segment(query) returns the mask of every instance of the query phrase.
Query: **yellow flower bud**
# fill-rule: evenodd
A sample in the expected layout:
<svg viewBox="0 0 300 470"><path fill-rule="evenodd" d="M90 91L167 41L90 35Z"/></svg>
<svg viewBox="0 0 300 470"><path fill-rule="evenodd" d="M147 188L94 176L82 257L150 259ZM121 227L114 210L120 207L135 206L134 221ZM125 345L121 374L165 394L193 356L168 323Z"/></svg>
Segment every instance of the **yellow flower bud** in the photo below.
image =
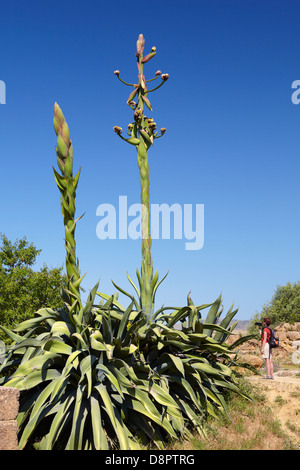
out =
<svg viewBox="0 0 300 470"><path fill-rule="evenodd" d="M119 135L121 135L123 131L121 127L117 126L114 126L113 128L115 132Z"/></svg>

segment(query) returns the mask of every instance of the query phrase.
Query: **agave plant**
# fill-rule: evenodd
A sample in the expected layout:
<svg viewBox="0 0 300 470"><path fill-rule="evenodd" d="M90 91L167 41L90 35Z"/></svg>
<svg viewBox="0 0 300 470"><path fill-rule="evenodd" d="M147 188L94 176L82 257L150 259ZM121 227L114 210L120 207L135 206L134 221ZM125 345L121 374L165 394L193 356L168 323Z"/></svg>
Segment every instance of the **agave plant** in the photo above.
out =
<svg viewBox="0 0 300 470"><path fill-rule="evenodd" d="M187 437L190 429L197 429L200 435L204 434L204 425L207 415L217 416L217 410L228 413L224 393L227 389L240 393L232 370L234 346L228 347L224 341L231 332L215 322L219 315L220 299L211 305L207 317L214 323L200 322L199 312L210 306L187 306L159 319L149 325L142 311L138 312L132 311L132 303L125 312L115 297L111 296L101 307L94 311L89 311L89 318L80 335L72 324L66 311L56 312L47 309L37 312L36 317L18 326L14 332L8 332L16 343L10 349L1 372L17 366L16 371L4 381L4 385L19 388L21 392L21 405L18 421L20 432L20 449L34 447L40 450L59 449L138 449L142 446L153 445L162 450L167 440ZM181 330L173 328L178 321L186 321L187 325ZM222 323L227 324L235 312L229 312Z"/></svg>
<svg viewBox="0 0 300 470"><path fill-rule="evenodd" d="M148 445L164 448L166 440L186 437L191 429L197 429L202 436L204 429L203 425L208 414L215 416L218 409L228 413L225 396L228 389L241 393L233 372L235 361L235 346L249 338L238 339L231 347L225 342L236 326L231 323L236 312L232 307L220 323L222 309L220 296L214 303L195 306L189 295L186 307L164 307L149 316L145 314L145 304L119 288L130 297L130 305L126 308L119 303L118 294L108 295L98 291L98 283L92 290L84 306L80 292L81 278L76 254L75 231L75 203L79 172L73 178L73 150L68 127L62 111L56 103L54 111L54 126L57 137L57 160L60 173L55 170L55 179L61 194L61 205L65 230L66 268L69 278L68 288L62 291L65 307L57 311L50 308L41 309L30 319L10 330L0 327L12 340L0 369L0 385L15 387L21 390L20 409L18 417L20 449L91 449L104 450L118 448L125 450L143 448ZM151 302L159 284L158 279L151 276ZM205 321L201 321L201 312L208 310ZM96 306L95 297L98 293L101 303Z"/></svg>

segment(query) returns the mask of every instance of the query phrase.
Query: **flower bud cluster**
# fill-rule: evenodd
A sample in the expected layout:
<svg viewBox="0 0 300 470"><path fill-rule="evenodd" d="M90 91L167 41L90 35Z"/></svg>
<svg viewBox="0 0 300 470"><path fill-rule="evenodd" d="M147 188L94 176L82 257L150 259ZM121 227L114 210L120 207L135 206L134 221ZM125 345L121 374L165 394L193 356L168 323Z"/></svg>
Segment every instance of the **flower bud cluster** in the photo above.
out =
<svg viewBox="0 0 300 470"><path fill-rule="evenodd" d="M122 138L122 128L118 126L114 126L114 131L124 140L133 145L139 145L140 137L145 142L147 149L152 144L154 139L160 137L166 132L166 128L160 128L160 135L157 135L157 125L152 118L147 118L144 114L144 105L152 112L152 106L147 95L162 86L169 78L169 74L166 73L162 74L160 69L155 73L155 77L150 80L146 81L143 71L143 66L156 55L156 47L152 47L150 53L143 57L143 55L145 44L145 40L142 34L140 34L137 41L137 51L136 55L137 59L138 75L138 84L130 84L125 82L120 76L120 71L115 69L114 73L120 81L129 86L134 87L129 96L126 103L134 110L134 122L128 125L127 134L131 137L128 139ZM156 87L150 90L147 89L147 82L155 80L161 75L161 83Z"/></svg>
<svg viewBox="0 0 300 470"><path fill-rule="evenodd" d="M58 104L55 102L54 109L54 116L53 123L54 127L57 137L57 147L60 157L64 160L68 156L69 150L71 146L71 142L69 128L64 116Z"/></svg>
<svg viewBox="0 0 300 470"><path fill-rule="evenodd" d="M115 126L113 127L114 131L118 134L116 135L121 135L123 131L121 127L117 126Z"/></svg>

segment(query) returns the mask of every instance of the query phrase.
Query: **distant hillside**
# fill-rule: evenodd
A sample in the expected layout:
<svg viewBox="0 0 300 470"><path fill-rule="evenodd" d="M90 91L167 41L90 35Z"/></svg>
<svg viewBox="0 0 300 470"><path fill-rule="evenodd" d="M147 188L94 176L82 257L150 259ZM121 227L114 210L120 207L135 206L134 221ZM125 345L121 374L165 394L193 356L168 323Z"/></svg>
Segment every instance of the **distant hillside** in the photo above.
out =
<svg viewBox="0 0 300 470"><path fill-rule="evenodd" d="M247 330L248 325L250 324L250 320L235 320L230 323L231 326L236 321L238 321L238 323L236 327L235 326L235 330L239 330L243 331ZM177 329L182 329L182 324L180 321L173 326ZM220 318L218 323L220 324L222 320L222 318ZM203 319L202 320L203 322Z"/></svg>
<svg viewBox="0 0 300 470"><path fill-rule="evenodd" d="M238 330L247 330L248 325L250 324L250 320L238 320L238 323L235 329Z"/></svg>

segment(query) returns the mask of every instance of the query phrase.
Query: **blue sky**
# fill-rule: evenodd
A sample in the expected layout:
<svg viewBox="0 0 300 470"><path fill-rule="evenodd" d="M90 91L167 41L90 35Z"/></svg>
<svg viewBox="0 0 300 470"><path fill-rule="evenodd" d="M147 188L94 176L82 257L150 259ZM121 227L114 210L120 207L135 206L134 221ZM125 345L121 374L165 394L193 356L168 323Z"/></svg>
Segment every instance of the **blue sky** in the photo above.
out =
<svg viewBox="0 0 300 470"><path fill-rule="evenodd" d="M131 291L125 271L135 280L135 269L141 262L141 240L98 240L96 208L103 203L118 204L119 195L127 195L129 204L139 202L140 188L135 148L121 141L113 131L114 124L126 128L133 114L126 102L130 90L119 82L112 72L118 68L125 80L136 82L135 46L138 35L142 32L146 40L145 53L155 45L158 53L145 67L146 78L151 78L157 69L170 75L168 82L151 96L153 116L159 127L168 128L165 135L149 152L151 203L204 204L204 247L198 251L185 251L185 240L153 240L154 266L162 276L169 270L169 275L158 291L156 305L184 305L189 290L196 305L211 302L222 292L225 310L233 303L239 308L238 319L248 319L270 299L277 285L299 281L300 249L300 106L292 103L292 81L300 79L300 67L298 58L300 1L254 0L172 0L132 3L118 1L29 1L1 0L1 50L0 79L6 83L6 105L0 105L0 156L1 160L0 211L0 230L12 240L25 236L42 250L37 266L61 266L64 262L64 237L58 190L54 182L52 166L56 164L55 145L56 139L52 124L54 101L58 102L66 117L73 141L75 171L81 166L82 171L77 196L77 215L86 214L77 225L77 252L82 273L87 272L83 285L89 291L100 277L100 290L109 294L115 291L110 279Z"/></svg>

